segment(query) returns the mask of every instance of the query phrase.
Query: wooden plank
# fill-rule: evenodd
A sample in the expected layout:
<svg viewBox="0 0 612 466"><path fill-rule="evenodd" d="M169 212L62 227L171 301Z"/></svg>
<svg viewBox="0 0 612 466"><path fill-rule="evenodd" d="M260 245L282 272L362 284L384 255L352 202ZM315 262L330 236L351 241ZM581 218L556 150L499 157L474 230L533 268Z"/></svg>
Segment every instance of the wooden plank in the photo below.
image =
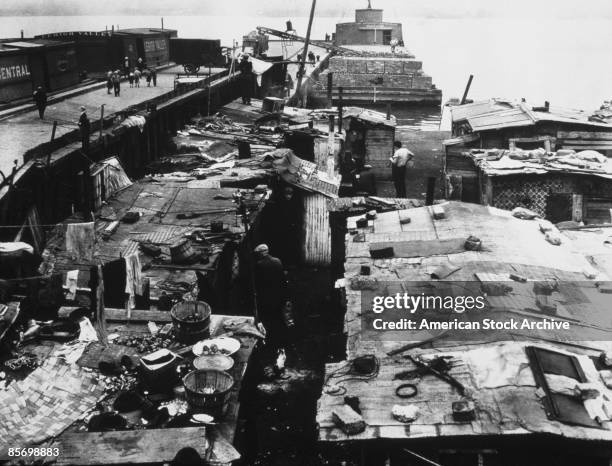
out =
<svg viewBox="0 0 612 466"><path fill-rule="evenodd" d="M591 145L587 145L583 146L572 144L564 144L562 145L562 149L584 150L588 149L595 150L612 150L612 142L611 144L603 145L596 145L598 144Z"/></svg>
<svg viewBox="0 0 612 466"><path fill-rule="evenodd" d="M557 138L568 139L599 139L612 140L612 132L600 132L578 131L557 131Z"/></svg>
<svg viewBox="0 0 612 466"><path fill-rule="evenodd" d="M491 177L487 176L486 175L485 182L485 188L483 193L482 194L482 203L487 206L492 205L493 197L493 185Z"/></svg>
<svg viewBox="0 0 612 466"><path fill-rule="evenodd" d="M166 311L148 310L139 310L133 309L131 312L131 316L129 320L133 322L146 322L150 321L157 322L165 322L163 323L171 322L171 318L170 313ZM106 307L105 310L106 321L122 322L128 320L126 309L110 308ZM66 318L73 311L80 307L62 306L58 312L58 317Z"/></svg>
<svg viewBox="0 0 612 466"><path fill-rule="evenodd" d="M171 317L169 312L165 311L141 310L131 310L131 315L129 318L126 309L106 308L106 321L121 321L146 322L150 321L157 322L172 322Z"/></svg>
<svg viewBox="0 0 612 466"><path fill-rule="evenodd" d="M206 437L206 427L107 432L93 433L66 433L59 438L61 455L57 459L57 465L72 465L76 464L84 466L93 465L163 463L172 461L179 450L185 447L192 447L199 453L202 458L206 457L208 444ZM216 436L213 443L213 455L218 463L230 463L240 458L239 453L224 439L220 436Z"/></svg>
<svg viewBox="0 0 612 466"><path fill-rule="evenodd" d="M602 139L590 139L586 140L578 139L566 139L562 142L565 144L582 145L610 145L612 144L612 140Z"/></svg>
<svg viewBox="0 0 612 466"><path fill-rule="evenodd" d="M577 194L572 194L572 220L576 222L582 222L583 218L583 195Z"/></svg>

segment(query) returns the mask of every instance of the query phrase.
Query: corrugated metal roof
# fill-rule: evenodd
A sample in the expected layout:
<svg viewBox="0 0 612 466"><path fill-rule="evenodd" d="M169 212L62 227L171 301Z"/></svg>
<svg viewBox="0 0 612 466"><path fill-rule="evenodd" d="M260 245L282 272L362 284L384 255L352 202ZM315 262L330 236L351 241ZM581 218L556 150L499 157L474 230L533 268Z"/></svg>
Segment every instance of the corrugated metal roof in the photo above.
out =
<svg viewBox="0 0 612 466"><path fill-rule="evenodd" d="M520 108L515 108L513 109L505 109L492 112L468 117L467 120L474 132L507 127L531 126L535 123L533 119Z"/></svg>
<svg viewBox="0 0 612 466"><path fill-rule="evenodd" d="M599 122L594 122L589 120L590 113L584 111L553 106L549 107L548 111L533 110L531 106L524 102L515 102L499 99L490 99L490 100L452 107L451 114L453 122L466 121L470 124L472 131L481 131L508 127L529 126L541 121L550 121L563 123L582 124L594 127L605 127L612 130L612 125Z"/></svg>
<svg viewBox="0 0 612 466"><path fill-rule="evenodd" d="M509 102L496 99L491 99L489 100L476 102L468 104L450 107L453 122L454 121L459 121L467 119L469 117L513 108L513 105Z"/></svg>

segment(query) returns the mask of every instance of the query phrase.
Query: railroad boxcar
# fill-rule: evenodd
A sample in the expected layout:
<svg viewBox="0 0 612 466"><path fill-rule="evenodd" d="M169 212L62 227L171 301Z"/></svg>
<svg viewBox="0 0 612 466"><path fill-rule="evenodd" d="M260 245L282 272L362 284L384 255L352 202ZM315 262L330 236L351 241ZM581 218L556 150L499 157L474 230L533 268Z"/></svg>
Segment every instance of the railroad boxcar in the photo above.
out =
<svg viewBox="0 0 612 466"><path fill-rule="evenodd" d="M133 28L131 29L123 29L114 31L113 40L121 42L121 46L117 46L117 42L115 42L115 50L119 49L123 51L123 56L128 56L130 62L135 65L137 58L142 58L146 66L160 66L169 63L170 59L170 39L177 36L177 31L169 29L143 28Z"/></svg>
<svg viewBox="0 0 612 466"><path fill-rule="evenodd" d="M186 73L197 73L201 67L224 67L226 64L226 60L222 50L220 40L204 39L192 39L172 38L170 41L170 60L183 66Z"/></svg>

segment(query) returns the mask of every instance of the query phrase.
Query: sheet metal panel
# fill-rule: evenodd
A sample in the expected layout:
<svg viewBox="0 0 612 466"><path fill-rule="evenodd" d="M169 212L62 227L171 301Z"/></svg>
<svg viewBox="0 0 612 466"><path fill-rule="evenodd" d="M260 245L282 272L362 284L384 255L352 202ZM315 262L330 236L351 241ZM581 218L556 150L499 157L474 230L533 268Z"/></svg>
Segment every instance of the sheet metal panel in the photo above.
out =
<svg viewBox="0 0 612 466"><path fill-rule="evenodd" d="M302 258L305 264L315 266L327 266L331 264L331 231L326 197L317 193L305 193L303 197L303 202L304 220L303 227Z"/></svg>

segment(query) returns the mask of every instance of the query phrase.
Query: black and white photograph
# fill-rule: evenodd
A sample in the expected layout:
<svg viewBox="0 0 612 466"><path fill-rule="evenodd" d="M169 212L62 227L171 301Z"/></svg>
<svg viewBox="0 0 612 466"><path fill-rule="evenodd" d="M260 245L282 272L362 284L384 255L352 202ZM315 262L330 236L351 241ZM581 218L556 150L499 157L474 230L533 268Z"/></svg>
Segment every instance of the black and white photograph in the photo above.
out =
<svg viewBox="0 0 612 466"><path fill-rule="evenodd" d="M15 466L610 466L612 462L612 3L608 0L139 0L0 0L0 465Z"/></svg>

